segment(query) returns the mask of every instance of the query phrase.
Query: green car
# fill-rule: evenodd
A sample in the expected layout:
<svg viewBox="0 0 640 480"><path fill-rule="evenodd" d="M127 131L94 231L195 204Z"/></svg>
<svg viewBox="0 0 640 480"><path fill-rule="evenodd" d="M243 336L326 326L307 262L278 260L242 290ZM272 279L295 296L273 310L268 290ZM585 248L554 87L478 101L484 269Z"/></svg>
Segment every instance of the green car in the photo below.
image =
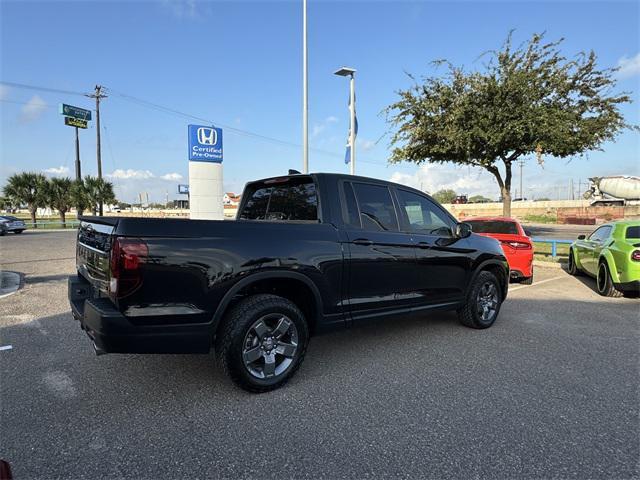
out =
<svg viewBox="0 0 640 480"><path fill-rule="evenodd" d="M604 296L638 296L640 292L640 220L621 221L604 224L599 227L587 237L580 235L576 241L572 243L570 249L568 270L571 275L577 275L583 272L596 278L597 293Z"/></svg>

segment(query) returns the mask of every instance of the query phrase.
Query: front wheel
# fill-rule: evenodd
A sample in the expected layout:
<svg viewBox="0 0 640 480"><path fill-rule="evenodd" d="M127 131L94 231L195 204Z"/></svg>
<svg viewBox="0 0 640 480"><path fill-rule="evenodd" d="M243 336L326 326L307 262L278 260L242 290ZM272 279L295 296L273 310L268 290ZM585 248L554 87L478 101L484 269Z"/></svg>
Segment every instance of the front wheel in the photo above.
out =
<svg viewBox="0 0 640 480"><path fill-rule="evenodd" d="M24 231L22 230L15 230L14 233L16 234L20 234Z"/></svg>
<svg viewBox="0 0 640 480"><path fill-rule="evenodd" d="M303 361L309 338L308 327L303 314L295 304L282 297L266 294L259 294L243 299L226 315L216 337L214 348L217 360L223 370L236 385L250 392L259 393L273 390L282 386L290 379Z"/></svg>
<svg viewBox="0 0 640 480"><path fill-rule="evenodd" d="M610 297L620 297L622 293L615 289L606 261L602 261L599 266L596 280L597 288L598 293L603 296Z"/></svg>
<svg viewBox="0 0 640 480"><path fill-rule="evenodd" d="M464 306L458 310L459 321L464 325L471 328L482 329L492 326L498 315L502 301L501 287L495 275L488 271L480 272L469 290Z"/></svg>
<svg viewBox="0 0 640 480"><path fill-rule="evenodd" d="M569 256L568 265L567 269L569 274L573 276L578 276L580 273L576 263L573 250L571 250Z"/></svg>

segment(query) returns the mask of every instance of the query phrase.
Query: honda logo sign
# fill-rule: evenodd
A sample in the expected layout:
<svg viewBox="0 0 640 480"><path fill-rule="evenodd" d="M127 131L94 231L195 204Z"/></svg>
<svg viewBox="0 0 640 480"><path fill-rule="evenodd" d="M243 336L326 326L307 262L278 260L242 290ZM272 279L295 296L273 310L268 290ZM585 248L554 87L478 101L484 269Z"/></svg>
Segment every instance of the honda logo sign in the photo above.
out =
<svg viewBox="0 0 640 480"><path fill-rule="evenodd" d="M214 127L195 125L188 125L189 151L189 161L200 161L221 163L223 159L222 136L222 129Z"/></svg>

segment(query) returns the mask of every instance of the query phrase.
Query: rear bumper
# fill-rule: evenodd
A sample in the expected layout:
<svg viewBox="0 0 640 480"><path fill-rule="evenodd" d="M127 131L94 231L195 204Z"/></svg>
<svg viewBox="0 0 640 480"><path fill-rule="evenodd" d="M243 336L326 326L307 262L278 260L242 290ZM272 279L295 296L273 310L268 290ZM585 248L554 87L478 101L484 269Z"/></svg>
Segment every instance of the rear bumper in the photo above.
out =
<svg viewBox="0 0 640 480"><path fill-rule="evenodd" d="M94 290L90 283L80 276L73 276L68 278L68 295L71 308L74 318L80 322L81 327L93 341L96 353L208 353L212 342L212 334L210 326L205 324L183 325L137 325L117 310L109 298L95 296Z"/></svg>

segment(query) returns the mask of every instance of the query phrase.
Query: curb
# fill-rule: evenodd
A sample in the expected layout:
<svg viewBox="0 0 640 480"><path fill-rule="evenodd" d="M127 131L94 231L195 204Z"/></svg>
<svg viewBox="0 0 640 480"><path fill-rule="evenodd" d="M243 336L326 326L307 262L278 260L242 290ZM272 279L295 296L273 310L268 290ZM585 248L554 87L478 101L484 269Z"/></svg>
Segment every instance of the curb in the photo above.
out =
<svg viewBox="0 0 640 480"><path fill-rule="evenodd" d="M562 269L566 269L567 263L551 262L538 260L534 260L533 263L534 266L540 268Z"/></svg>

